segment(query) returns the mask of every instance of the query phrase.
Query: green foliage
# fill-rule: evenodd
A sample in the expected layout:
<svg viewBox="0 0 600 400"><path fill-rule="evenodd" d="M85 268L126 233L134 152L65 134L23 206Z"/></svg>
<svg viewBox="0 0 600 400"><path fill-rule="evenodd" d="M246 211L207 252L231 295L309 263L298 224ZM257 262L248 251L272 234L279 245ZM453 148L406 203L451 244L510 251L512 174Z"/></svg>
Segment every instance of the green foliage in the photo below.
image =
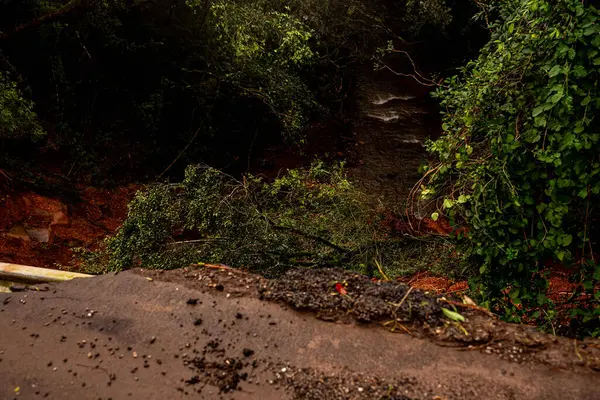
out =
<svg viewBox="0 0 600 400"><path fill-rule="evenodd" d="M14 139L24 137L28 137L32 139L37 139L45 134L38 121L37 116L33 110L33 102L24 98L16 83L10 80L5 74L0 71L0 139Z"/></svg>
<svg viewBox="0 0 600 400"><path fill-rule="evenodd" d="M414 34L418 34L423 28L423 27L428 25L438 27L443 30L451 23L452 17L451 8L447 5L445 0L405 0L405 6L406 10L405 21L410 27L410 31Z"/></svg>
<svg viewBox="0 0 600 400"><path fill-rule="evenodd" d="M379 212L369 206L365 196L354 188L346 178L342 167L326 168L320 163L315 163L309 170L294 170L270 183L249 175L241 183L213 169L200 167L188 167L184 182L174 185L156 185L137 195L130 205L128 217L115 237L109 239L103 252L96 255L95 263L107 265L109 270L118 270L138 265L150 268L176 268L199 262L224 263L273 276L292 266L340 266L367 272L375 257L388 269L398 268L397 261L405 246L412 243L404 238L389 238L389 231L378 218Z"/></svg>
<svg viewBox="0 0 600 400"><path fill-rule="evenodd" d="M517 319L527 309L550 306L549 301L544 295L547 286L544 259L567 264L592 258L596 243L592 222L598 220L598 201L600 196L599 124L595 118L600 108L598 81L600 77L600 12L575 0L515 0L501 3L498 10L500 19L490 25L491 37L478 58L466 66L460 76L449 79L448 86L437 93L444 111L443 136L428 146L439 162L427 170L429 182L422 192L424 197L445 195L440 209L456 223L467 222L470 231L461 240L464 254L480 264L480 291L491 304L505 304L507 314ZM510 290L508 300L501 293L505 287Z"/></svg>
<svg viewBox="0 0 600 400"><path fill-rule="evenodd" d="M221 1L213 3L208 11L207 23L214 41L213 47L218 53L219 63L214 65L222 78L221 82L231 86L242 96L261 100L281 122L283 130L291 134L297 133L305 125L308 112L317 106L313 95L298 74L298 68L311 66L315 57L308 42L312 35L311 29L289 12L273 11L259 3L237 3ZM188 2L197 13L202 13L201 2Z"/></svg>
<svg viewBox="0 0 600 400"><path fill-rule="evenodd" d="M311 33L307 26L294 16L276 11L265 10L253 4L243 5L227 2L218 2L211 5L210 12L214 28L218 34L217 39L232 55L237 64L258 63L258 64L279 66L300 65L308 63L313 59L313 53L307 42L311 38Z"/></svg>

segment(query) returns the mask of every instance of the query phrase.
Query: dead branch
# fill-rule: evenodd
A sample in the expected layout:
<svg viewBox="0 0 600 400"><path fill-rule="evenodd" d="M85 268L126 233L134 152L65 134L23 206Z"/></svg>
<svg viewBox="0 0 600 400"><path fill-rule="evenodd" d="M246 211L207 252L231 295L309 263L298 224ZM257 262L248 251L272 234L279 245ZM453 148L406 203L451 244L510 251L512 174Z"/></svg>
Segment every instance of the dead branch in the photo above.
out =
<svg viewBox="0 0 600 400"><path fill-rule="evenodd" d="M51 22L76 9L82 7L88 7L89 5L87 1L81 0L73 0L65 5L65 6L53 12L44 15L37 18L32 21L16 26L12 31L8 33L4 33L0 35L0 40L5 39L19 32L29 28L39 26L47 22Z"/></svg>

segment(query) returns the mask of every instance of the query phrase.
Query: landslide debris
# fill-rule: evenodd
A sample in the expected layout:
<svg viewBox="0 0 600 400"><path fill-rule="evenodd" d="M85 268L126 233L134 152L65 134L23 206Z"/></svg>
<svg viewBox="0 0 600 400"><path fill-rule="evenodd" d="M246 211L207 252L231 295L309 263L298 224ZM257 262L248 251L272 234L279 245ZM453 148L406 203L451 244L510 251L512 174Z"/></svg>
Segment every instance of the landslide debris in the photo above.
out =
<svg viewBox="0 0 600 400"><path fill-rule="evenodd" d="M417 321L431 325L441 325L444 315L437 296L426 294L419 290L414 290L404 283L373 281L360 274L337 268L325 268L323 269L296 269L288 271L279 279L270 281L262 294L265 299L284 302L297 309L315 312L323 319L342 319L350 316L361 322L374 322L390 320L405 322L413 322Z"/></svg>

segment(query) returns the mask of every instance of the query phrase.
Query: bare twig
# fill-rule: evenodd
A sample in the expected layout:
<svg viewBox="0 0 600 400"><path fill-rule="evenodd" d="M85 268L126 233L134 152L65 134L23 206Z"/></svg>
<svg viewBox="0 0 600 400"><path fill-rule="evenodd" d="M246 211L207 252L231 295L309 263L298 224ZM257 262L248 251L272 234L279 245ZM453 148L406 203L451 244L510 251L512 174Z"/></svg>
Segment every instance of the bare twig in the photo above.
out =
<svg viewBox="0 0 600 400"><path fill-rule="evenodd" d="M401 300L397 305L395 304L391 304L396 306L392 314L396 319L396 313L408 296L411 293L413 289L412 285L407 291Z"/></svg>
<svg viewBox="0 0 600 400"><path fill-rule="evenodd" d="M188 244L203 243L207 243L224 240L228 240L228 238L224 238L220 237L221 238L213 238L197 239L193 240L179 241L168 243L167 246L172 246Z"/></svg>
<svg viewBox="0 0 600 400"><path fill-rule="evenodd" d="M418 74L415 69L415 74L408 74L399 72L395 70L386 64L381 61L379 61L384 69L386 69L396 75L399 76L409 77L414 79L417 82L422 85L427 86L438 86L437 82L431 81L429 81L434 83L427 83L423 81L420 80L423 79L427 79Z"/></svg>
<svg viewBox="0 0 600 400"><path fill-rule="evenodd" d="M170 164L156 179L160 179L164 174L170 170L170 169L179 159L187 150L196 138L201 129L202 128L198 128L195 133L190 140L183 149L177 156Z"/></svg>
<svg viewBox="0 0 600 400"><path fill-rule="evenodd" d="M102 371L106 373L110 380L111 375L105 368L101 367L98 365L89 365L77 363L76 365L79 366L88 368L93 369L97 369Z"/></svg>
<svg viewBox="0 0 600 400"><path fill-rule="evenodd" d="M412 332L401 323L394 319L394 320L389 321L382 324L383 326L387 326L391 324L393 324L392 328L389 330L392 332L394 332L397 327L399 327L407 333L412 336L414 336Z"/></svg>
<svg viewBox="0 0 600 400"><path fill-rule="evenodd" d="M225 270L233 270L235 269L225 265L209 264L198 264L206 268L216 269Z"/></svg>
<svg viewBox="0 0 600 400"><path fill-rule="evenodd" d="M9 174L5 172L1 169L0 170L0 174L4 176L8 181L12 181L12 179Z"/></svg>

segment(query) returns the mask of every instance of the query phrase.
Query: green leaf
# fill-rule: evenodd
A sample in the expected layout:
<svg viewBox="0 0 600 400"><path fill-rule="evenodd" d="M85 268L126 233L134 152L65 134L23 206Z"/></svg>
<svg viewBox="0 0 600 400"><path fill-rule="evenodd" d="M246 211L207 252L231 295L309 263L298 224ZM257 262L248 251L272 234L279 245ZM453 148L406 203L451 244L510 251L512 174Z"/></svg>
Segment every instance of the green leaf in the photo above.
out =
<svg viewBox="0 0 600 400"><path fill-rule="evenodd" d="M537 301L538 305L541 305L546 304L547 300L547 298L545 294L543 293L538 293L537 296Z"/></svg>
<svg viewBox="0 0 600 400"><path fill-rule="evenodd" d="M452 311L442 307L442 310L445 316L450 319L454 321L458 321L463 322L465 321L465 318L460 314L454 311Z"/></svg>
<svg viewBox="0 0 600 400"><path fill-rule="evenodd" d="M454 201L450 199L446 198L443 203L444 208L445 208L449 209L453 207L454 203Z"/></svg>
<svg viewBox="0 0 600 400"><path fill-rule="evenodd" d="M533 109L532 116L535 117L536 117L544 111L545 111L545 106L543 105L539 105Z"/></svg>
<svg viewBox="0 0 600 400"><path fill-rule="evenodd" d="M537 127L545 127L547 123L547 119L543 116L536 116L534 120L534 126Z"/></svg>
<svg viewBox="0 0 600 400"><path fill-rule="evenodd" d="M580 104L582 105L580 106L586 106L590 103L591 99L591 98L589 95L585 97Z"/></svg>
<svg viewBox="0 0 600 400"><path fill-rule="evenodd" d="M572 235L568 234L565 234L561 236L562 242L563 245L566 246L570 245L572 242Z"/></svg>
<svg viewBox="0 0 600 400"><path fill-rule="evenodd" d="M439 213L437 212L435 212L431 214L431 218L433 221L437 221L439 217Z"/></svg>
<svg viewBox="0 0 600 400"><path fill-rule="evenodd" d="M564 94L562 93L564 92L558 92L556 93L549 98L550 102L554 104L561 100Z"/></svg>
<svg viewBox="0 0 600 400"><path fill-rule="evenodd" d="M574 67L573 72L574 76L579 78L584 77L587 75L587 72L585 68L581 65L578 65Z"/></svg>
<svg viewBox="0 0 600 400"><path fill-rule="evenodd" d="M596 27L595 25L591 25L591 26L586 27L583 32L584 37L585 36L588 36L593 34L596 33Z"/></svg>
<svg viewBox="0 0 600 400"><path fill-rule="evenodd" d="M557 76L562 71L562 67L558 65L556 65L550 69L549 73L549 77L552 77L550 78Z"/></svg>
<svg viewBox="0 0 600 400"><path fill-rule="evenodd" d="M468 198L468 197L464 195L460 195L458 199L458 203L462 204L467 202Z"/></svg>
<svg viewBox="0 0 600 400"><path fill-rule="evenodd" d="M566 253L563 251L558 251L556 254L559 260L562 261L563 261Z"/></svg>

